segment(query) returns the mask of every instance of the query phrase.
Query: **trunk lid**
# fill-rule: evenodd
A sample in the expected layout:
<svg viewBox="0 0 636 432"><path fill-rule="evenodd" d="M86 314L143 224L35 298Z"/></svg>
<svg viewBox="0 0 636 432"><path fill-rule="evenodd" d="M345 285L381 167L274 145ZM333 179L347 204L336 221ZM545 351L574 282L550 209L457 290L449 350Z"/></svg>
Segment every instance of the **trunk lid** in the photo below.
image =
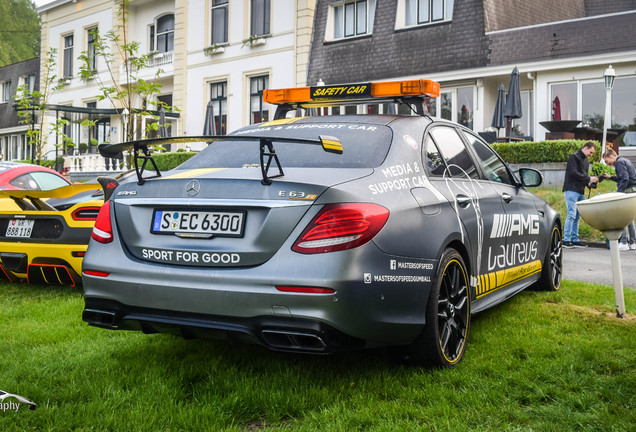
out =
<svg viewBox="0 0 636 432"><path fill-rule="evenodd" d="M308 168L286 168L284 179L275 179L271 185L262 185L260 168L239 168L221 169L203 168L192 170L173 170L164 177L147 181L141 187L135 182L122 184L115 190L114 205L115 221L121 242L134 257L142 260L177 265L216 267L231 267L254 266L266 262L279 250L317 198L332 186L364 177L374 172L371 168L342 169Z"/></svg>

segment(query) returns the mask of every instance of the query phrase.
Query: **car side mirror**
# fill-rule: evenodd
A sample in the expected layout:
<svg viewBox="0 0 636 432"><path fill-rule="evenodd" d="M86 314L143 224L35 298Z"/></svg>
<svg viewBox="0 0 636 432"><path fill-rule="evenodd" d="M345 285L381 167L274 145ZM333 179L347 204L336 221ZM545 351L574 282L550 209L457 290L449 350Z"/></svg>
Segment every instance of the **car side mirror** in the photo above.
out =
<svg viewBox="0 0 636 432"><path fill-rule="evenodd" d="M524 187L536 187L542 185L543 179L541 172L535 169L529 168L519 168L519 176Z"/></svg>

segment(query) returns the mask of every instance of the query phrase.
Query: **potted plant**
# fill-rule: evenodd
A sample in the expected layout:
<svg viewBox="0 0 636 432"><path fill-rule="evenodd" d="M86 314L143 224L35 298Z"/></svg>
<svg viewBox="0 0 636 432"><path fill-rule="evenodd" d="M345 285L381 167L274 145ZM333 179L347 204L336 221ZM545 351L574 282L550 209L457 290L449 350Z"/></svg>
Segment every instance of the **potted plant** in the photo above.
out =
<svg viewBox="0 0 636 432"><path fill-rule="evenodd" d="M74 143L67 143L66 146L66 154L69 155L73 155L74 153L75 147Z"/></svg>
<svg viewBox="0 0 636 432"><path fill-rule="evenodd" d="M95 138L90 138L89 143L89 153L96 153L98 145L98 140Z"/></svg>
<svg viewBox="0 0 636 432"><path fill-rule="evenodd" d="M81 142L83 143L79 143L78 147L79 151L79 154L84 154L87 152L88 148L88 144Z"/></svg>
<svg viewBox="0 0 636 432"><path fill-rule="evenodd" d="M205 48L204 49L203 51L206 56L213 57L213 55L217 54L222 53L226 50L225 49L224 47L216 43L212 45Z"/></svg>
<svg viewBox="0 0 636 432"><path fill-rule="evenodd" d="M254 35L250 35L247 39L243 40L242 45L242 47L248 46L252 47L260 45L264 45L266 43L266 39L262 36Z"/></svg>

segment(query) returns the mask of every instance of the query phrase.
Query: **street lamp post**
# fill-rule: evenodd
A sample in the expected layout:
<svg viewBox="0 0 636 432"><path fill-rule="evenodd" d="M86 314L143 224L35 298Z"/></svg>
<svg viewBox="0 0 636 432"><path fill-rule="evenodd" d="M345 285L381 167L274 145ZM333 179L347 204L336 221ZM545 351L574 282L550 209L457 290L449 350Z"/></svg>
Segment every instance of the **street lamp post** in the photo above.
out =
<svg viewBox="0 0 636 432"><path fill-rule="evenodd" d="M128 122L129 112L127 108L124 108L121 112L122 121L123 137L123 142L128 141Z"/></svg>
<svg viewBox="0 0 636 432"><path fill-rule="evenodd" d="M602 145L601 160L604 164L603 156L605 152L606 148L607 130L609 126L607 125L611 124L611 94L616 74L614 70L611 65L605 70L604 77L604 83L606 91L605 111L604 118Z"/></svg>

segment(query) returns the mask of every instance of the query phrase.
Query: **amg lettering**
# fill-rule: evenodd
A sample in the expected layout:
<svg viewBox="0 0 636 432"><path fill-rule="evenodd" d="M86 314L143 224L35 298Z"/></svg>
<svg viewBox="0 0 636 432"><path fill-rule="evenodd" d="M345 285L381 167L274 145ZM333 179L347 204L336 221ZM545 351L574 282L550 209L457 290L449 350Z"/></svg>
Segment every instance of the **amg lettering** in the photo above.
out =
<svg viewBox="0 0 636 432"><path fill-rule="evenodd" d="M490 238L502 238L509 237L515 234L520 236L528 234L529 235L538 235L540 232L540 225L539 216L536 214L522 215L524 214L494 214L493 223L491 231Z"/></svg>

